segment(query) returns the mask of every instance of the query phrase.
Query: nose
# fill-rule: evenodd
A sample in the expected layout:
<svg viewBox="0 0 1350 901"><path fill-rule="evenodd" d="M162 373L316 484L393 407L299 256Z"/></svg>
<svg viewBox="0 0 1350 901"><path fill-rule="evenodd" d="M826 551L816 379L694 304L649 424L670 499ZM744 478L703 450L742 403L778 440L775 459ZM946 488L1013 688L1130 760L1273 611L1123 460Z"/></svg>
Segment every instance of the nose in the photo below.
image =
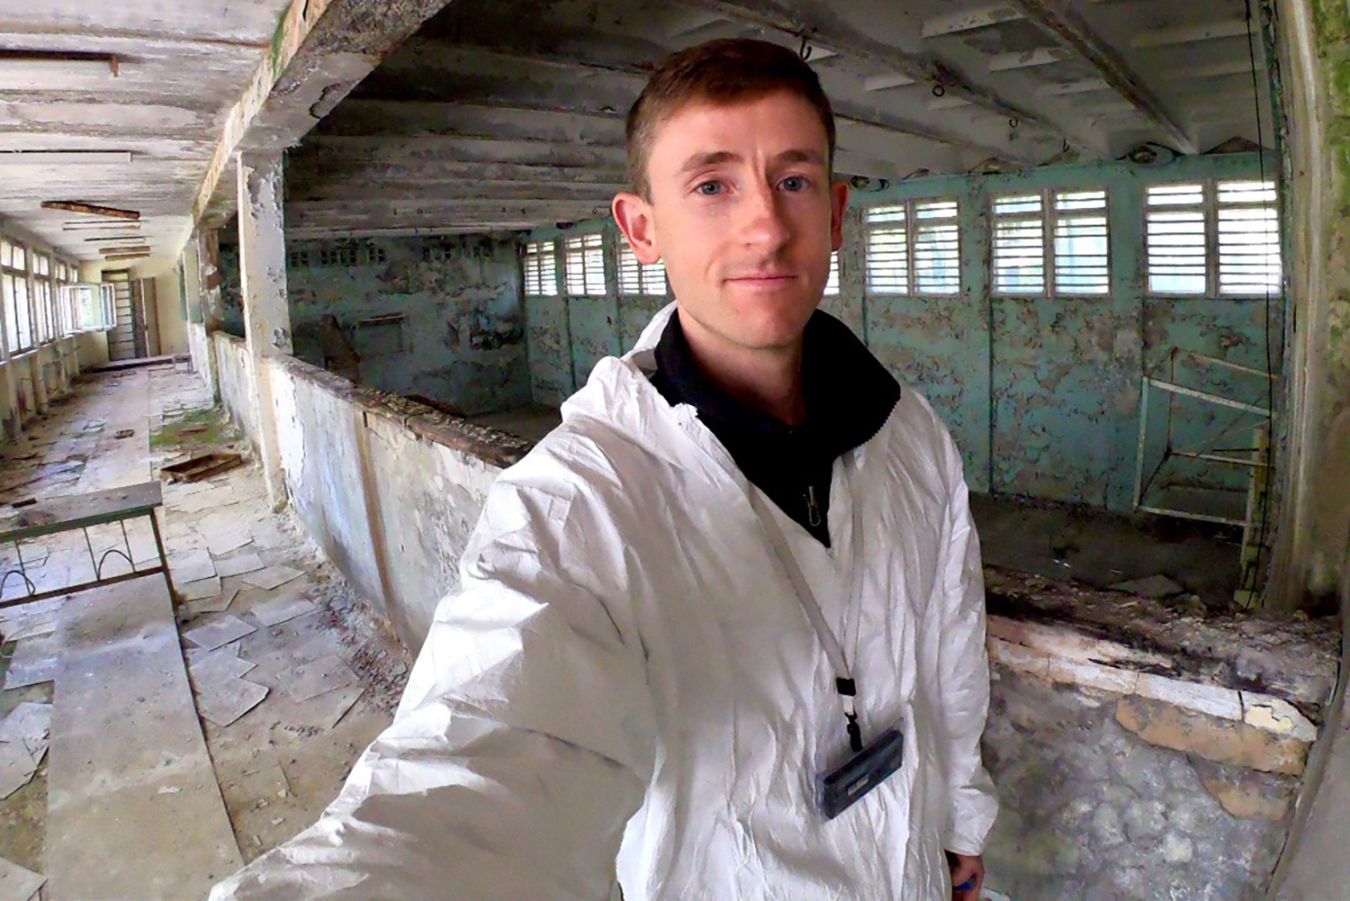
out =
<svg viewBox="0 0 1350 901"><path fill-rule="evenodd" d="M757 179L752 187L746 191L742 203L742 240L745 245L763 251L776 252L789 242L791 235L790 223L787 218L782 195L766 182Z"/></svg>

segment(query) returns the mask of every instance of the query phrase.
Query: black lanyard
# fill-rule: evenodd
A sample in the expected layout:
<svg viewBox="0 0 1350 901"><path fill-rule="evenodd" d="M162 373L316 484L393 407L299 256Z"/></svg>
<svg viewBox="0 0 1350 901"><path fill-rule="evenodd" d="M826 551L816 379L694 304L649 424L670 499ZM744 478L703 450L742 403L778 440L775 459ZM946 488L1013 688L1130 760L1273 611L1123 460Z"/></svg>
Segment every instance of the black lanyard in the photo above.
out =
<svg viewBox="0 0 1350 901"><path fill-rule="evenodd" d="M856 700L858 692L841 645L826 620L821 608L771 511L766 506L759 490L753 487L749 493L752 506L761 521L776 555L793 585L794 591L816 634L834 671L836 690L840 696L846 723L846 729L851 750L856 753L863 750ZM851 586L860 554L862 538L860 499L850 491L853 514L852 554L846 584Z"/></svg>

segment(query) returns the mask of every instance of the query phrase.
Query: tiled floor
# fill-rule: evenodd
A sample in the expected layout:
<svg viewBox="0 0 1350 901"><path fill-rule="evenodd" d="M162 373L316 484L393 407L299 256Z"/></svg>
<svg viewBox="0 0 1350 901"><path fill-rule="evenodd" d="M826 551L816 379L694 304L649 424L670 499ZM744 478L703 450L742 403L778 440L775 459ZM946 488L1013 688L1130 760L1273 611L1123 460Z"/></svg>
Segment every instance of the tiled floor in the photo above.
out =
<svg viewBox="0 0 1350 901"><path fill-rule="evenodd" d="M410 662L399 645L369 616L343 580L287 518L270 512L258 466L247 464L203 483L165 483L162 525L177 589L188 601L175 606L185 673L220 793L242 860L249 860L311 824L335 795L356 757L390 720ZM206 450L246 450L211 406L197 376L168 365L90 377L15 442L0 446L0 504L94 491L155 479L160 465ZM62 631L74 606L51 602L0 610L7 684L0 694L0 716L26 701L62 703ZM38 590L78 582L92 575L89 546L97 557L127 544L138 567L156 556L147 522L91 528L89 545L79 532L22 544L25 567ZM45 874L48 774L45 760L31 781L0 802L0 857ZM187 636L212 625L241 634L219 648L203 649ZM103 564L103 575L128 571L126 560L112 553ZM176 794L169 785L158 815L174 818ZM161 591L164 583L152 575L122 585ZM87 605L116 593L102 587L76 596ZM14 547L0 548L0 571L10 569L18 560ZM22 594L21 579L11 578L0 595L6 601ZM117 773L119 779L149 778L149 774ZM146 867L153 867L155 850L147 847ZM161 895L145 892L136 901Z"/></svg>

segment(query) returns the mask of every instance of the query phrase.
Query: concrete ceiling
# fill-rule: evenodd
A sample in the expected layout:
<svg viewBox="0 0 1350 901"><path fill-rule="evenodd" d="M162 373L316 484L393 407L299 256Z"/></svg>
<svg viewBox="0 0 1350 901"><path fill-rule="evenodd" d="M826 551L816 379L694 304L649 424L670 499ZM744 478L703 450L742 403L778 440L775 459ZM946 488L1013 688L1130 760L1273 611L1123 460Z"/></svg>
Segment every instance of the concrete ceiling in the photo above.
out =
<svg viewBox="0 0 1350 901"><path fill-rule="evenodd" d="M993 160L1015 165L1114 158L1147 141L1188 153L1203 152L1233 137L1256 141L1258 93L1267 145L1272 132L1260 29L1249 43L1242 0L1009 0L993 3L910 0L454 0L364 80L288 157L288 234L299 237L521 228L600 215L623 182L623 118L652 67L670 51L716 37L757 36L801 49L802 37L839 117L839 171L893 181L920 170L959 174ZM1258 89L1254 89L1250 53L1254 51Z"/></svg>
<svg viewBox="0 0 1350 901"><path fill-rule="evenodd" d="M176 254L192 224L192 209L230 108L237 102L270 45L289 0L194 0L190 4L143 0L95 3L84 0L0 1L0 216L78 260L99 260L100 235L129 233L143 236L156 253ZM73 200L141 212L140 229L119 232L87 226L118 221L76 213L41 210L41 201ZM129 155L129 162L84 162L88 151L118 151ZM49 54L48 60L16 59L18 53ZM60 151L60 157L33 157L34 151ZM69 59L72 54L103 58ZM116 56L116 72L107 58Z"/></svg>

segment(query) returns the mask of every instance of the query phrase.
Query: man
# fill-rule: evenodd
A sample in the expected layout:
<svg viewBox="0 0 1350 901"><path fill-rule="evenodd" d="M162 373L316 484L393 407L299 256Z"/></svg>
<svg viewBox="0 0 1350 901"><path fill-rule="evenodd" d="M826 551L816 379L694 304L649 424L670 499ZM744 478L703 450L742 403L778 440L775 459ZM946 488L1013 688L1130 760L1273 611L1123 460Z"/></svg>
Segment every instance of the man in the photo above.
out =
<svg viewBox="0 0 1350 901"><path fill-rule="evenodd" d="M818 312L832 249L840 248L847 187L832 183L833 117L813 72L792 52L760 41L712 42L675 55L653 77L628 118L632 192L614 199L613 214L642 262L664 259L679 312L663 311L625 359L606 358L563 409L564 423L496 483L461 564L462 590L442 601L392 726L365 752L338 798L316 825L219 886L213 899L525 899L659 901L731 899L975 900L984 874L979 855L997 807L978 753L989 693L980 559L956 449L926 402L897 383L840 323Z"/></svg>

